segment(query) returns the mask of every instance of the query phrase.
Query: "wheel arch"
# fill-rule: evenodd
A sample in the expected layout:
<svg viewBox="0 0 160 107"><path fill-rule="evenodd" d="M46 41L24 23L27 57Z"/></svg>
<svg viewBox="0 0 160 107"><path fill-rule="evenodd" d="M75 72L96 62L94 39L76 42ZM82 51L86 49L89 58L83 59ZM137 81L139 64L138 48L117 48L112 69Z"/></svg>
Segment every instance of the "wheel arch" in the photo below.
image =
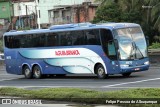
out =
<svg viewBox="0 0 160 107"><path fill-rule="evenodd" d="M22 71L21 69L23 75L24 73L24 69L26 66L29 67L30 71L31 70L31 66L27 63L23 63L22 66Z"/></svg>
<svg viewBox="0 0 160 107"><path fill-rule="evenodd" d="M98 65L102 65L104 67L105 71L106 75L107 74L107 70L105 65L99 62L97 62L94 66L94 74L97 74L96 69L96 68Z"/></svg>
<svg viewBox="0 0 160 107"><path fill-rule="evenodd" d="M39 66L41 70L42 75L43 74L43 70L41 66L39 65L41 64L36 63L32 64L32 73L35 66Z"/></svg>

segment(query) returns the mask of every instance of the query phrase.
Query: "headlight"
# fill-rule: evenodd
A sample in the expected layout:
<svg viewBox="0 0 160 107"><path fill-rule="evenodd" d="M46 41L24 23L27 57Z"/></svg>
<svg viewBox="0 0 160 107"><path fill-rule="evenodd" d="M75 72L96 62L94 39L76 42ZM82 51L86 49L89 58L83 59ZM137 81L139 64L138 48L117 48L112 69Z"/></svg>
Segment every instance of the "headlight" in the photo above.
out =
<svg viewBox="0 0 160 107"><path fill-rule="evenodd" d="M144 65L149 65L149 61L145 61L147 62L144 62Z"/></svg>

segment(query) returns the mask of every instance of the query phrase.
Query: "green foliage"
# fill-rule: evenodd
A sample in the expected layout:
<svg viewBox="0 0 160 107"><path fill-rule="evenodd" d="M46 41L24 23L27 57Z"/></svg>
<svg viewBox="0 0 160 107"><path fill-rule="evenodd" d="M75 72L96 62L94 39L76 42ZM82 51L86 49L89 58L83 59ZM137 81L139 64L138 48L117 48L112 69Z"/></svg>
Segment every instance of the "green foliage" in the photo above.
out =
<svg viewBox="0 0 160 107"><path fill-rule="evenodd" d="M60 101L68 101L81 103L85 104L84 103L94 104L97 103L101 104L105 104L105 100L112 98L118 99L123 98L133 98L131 99L138 98L160 98L160 89L158 88L149 88L139 89L141 88L136 89L132 89L116 91L112 91L106 92L90 90L74 88L51 88L36 90L30 90L15 88L0 88L0 95L3 96L10 96L26 98L37 99L43 99L47 100L47 99L51 100ZM144 104L133 104L135 105L129 104L123 104L123 106L130 107L159 107L159 105L155 105L151 104L150 105ZM102 98L104 99L101 99Z"/></svg>
<svg viewBox="0 0 160 107"><path fill-rule="evenodd" d="M142 20L141 13L138 11L131 9L133 10L127 11L123 11L123 10L117 3L113 2L112 2L108 4L105 4L101 6L97 9L96 15L93 21L94 23L98 23L103 20L109 22L129 22L140 23Z"/></svg>
<svg viewBox="0 0 160 107"><path fill-rule="evenodd" d="M3 52L3 41L4 40L0 39L0 52Z"/></svg>
<svg viewBox="0 0 160 107"><path fill-rule="evenodd" d="M160 19L160 15L159 17L160 9L160 4L159 0L95 0L101 2L101 4L98 9L96 13L96 15L93 21L95 23L97 23L101 21L102 20L110 22L128 22L137 23L141 25L145 35L150 37L150 43L154 42L154 36L156 35L160 35L160 23L159 25ZM145 6L147 7L144 7Z"/></svg>
<svg viewBox="0 0 160 107"><path fill-rule="evenodd" d="M104 5L103 5L99 8L97 10L96 15L93 21L95 23L102 21L102 20L110 22L119 22L121 19L120 20L121 16L120 17L121 13L120 15L121 11L119 9L117 4L113 2L112 3Z"/></svg>
<svg viewBox="0 0 160 107"><path fill-rule="evenodd" d="M24 27L26 28L21 28L17 29L18 31L25 30L30 30L32 28L28 27Z"/></svg>
<svg viewBox="0 0 160 107"><path fill-rule="evenodd" d="M151 46L149 46L149 49L156 49L160 48L160 43L156 42L154 44L153 42Z"/></svg>

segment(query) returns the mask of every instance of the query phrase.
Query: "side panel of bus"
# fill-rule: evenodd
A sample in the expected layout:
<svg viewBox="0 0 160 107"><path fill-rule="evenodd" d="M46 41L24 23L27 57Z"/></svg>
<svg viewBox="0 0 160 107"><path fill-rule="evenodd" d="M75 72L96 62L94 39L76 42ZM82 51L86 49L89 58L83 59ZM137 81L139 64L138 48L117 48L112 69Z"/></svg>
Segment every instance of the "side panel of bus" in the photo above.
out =
<svg viewBox="0 0 160 107"><path fill-rule="evenodd" d="M15 49L10 49L12 50L6 49L5 50L5 56L6 70L8 73L17 74L21 74L20 63L21 65L21 59L17 58L19 57L18 54L19 54L17 50Z"/></svg>

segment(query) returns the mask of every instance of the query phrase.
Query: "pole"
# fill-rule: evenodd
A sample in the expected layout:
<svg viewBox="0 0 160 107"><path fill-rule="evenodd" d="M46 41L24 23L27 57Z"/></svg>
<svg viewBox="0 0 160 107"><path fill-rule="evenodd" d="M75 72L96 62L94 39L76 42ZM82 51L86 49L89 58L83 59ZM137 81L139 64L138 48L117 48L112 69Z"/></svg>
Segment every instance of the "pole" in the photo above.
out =
<svg viewBox="0 0 160 107"><path fill-rule="evenodd" d="M21 28L21 21L20 14L21 16L20 9L21 11L20 4L20 0L19 0L18 4L19 16L19 28Z"/></svg>
<svg viewBox="0 0 160 107"><path fill-rule="evenodd" d="M36 8L37 18L38 29L40 29L40 17L38 5L38 1L36 0L35 0L36 4Z"/></svg>

